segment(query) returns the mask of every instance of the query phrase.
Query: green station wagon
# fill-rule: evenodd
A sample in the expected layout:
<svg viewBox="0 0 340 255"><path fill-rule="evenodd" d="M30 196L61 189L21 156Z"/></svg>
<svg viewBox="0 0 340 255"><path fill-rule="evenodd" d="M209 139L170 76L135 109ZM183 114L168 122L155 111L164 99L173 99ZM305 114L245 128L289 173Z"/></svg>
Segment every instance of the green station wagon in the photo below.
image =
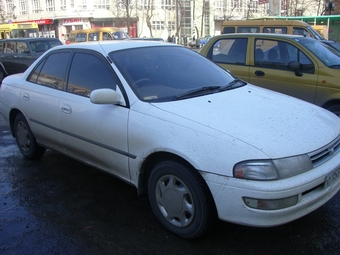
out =
<svg viewBox="0 0 340 255"><path fill-rule="evenodd" d="M295 35L269 34L259 33L244 33L242 34L227 34L216 36L211 38L200 51L201 54L245 81L266 88L296 97L315 104L329 110L338 115L340 114L340 53L332 48L312 38Z"/></svg>
<svg viewBox="0 0 340 255"><path fill-rule="evenodd" d="M7 75L24 72L40 55L49 49L55 46L62 45L62 43L59 39L55 38L47 38L42 37L38 38L20 38L6 39L0 40L0 81L2 81Z"/></svg>

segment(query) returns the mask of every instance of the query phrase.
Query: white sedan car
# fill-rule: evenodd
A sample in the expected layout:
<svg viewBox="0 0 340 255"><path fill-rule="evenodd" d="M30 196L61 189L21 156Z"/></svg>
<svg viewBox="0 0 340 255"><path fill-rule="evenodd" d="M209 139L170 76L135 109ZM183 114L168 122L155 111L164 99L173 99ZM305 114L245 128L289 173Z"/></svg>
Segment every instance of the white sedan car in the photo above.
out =
<svg viewBox="0 0 340 255"><path fill-rule="evenodd" d="M190 49L173 44L142 41L120 41L78 44L56 47L45 53L22 74L9 76L2 81L0 100L0 111L8 123L22 154L29 159L37 159L43 156L46 148L54 150L110 173L135 186L139 196L148 196L155 216L164 227L176 235L190 239L199 237L211 228L216 219L251 226L274 226L290 222L311 212L324 204L340 190L340 119L333 114L316 106L294 98L245 83Z"/></svg>

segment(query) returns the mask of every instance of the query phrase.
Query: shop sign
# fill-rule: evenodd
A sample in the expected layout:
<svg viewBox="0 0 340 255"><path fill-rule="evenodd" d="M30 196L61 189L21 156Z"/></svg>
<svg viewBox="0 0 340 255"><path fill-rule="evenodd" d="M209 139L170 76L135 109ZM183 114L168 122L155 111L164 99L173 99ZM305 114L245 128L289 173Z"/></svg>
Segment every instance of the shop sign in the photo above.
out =
<svg viewBox="0 0 340 255"><path fill-rule="evenodd" d="M84 22L83 21L83 19L81 18L69 18L67 19L63 19L63 24L80 23Z"/></svg>

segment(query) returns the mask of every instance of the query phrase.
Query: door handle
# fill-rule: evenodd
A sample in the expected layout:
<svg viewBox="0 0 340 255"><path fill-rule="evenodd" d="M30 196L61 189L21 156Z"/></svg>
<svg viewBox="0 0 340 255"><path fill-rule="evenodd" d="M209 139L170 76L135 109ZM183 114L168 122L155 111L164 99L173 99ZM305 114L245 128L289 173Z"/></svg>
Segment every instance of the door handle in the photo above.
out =
<svg viewBox="0 0 340 255"><path fill-rule="evenodd" d="M257 70L253 73L257 76L264 76L265 74L263 71Z"/></svg>
<svg viewBox="0 0 340 255"><path fill-rule="evenodd" d="M30 99L30 97L28 93L23 93L23 100L25 101L29 101Z"/></svg>
<svg viewBox="0 0 340 255"><path fill-rule="evenodd" d="M61 110L63 113L70 114L72 113L72 109L70 105L63 104L61 108Z"/></svg>

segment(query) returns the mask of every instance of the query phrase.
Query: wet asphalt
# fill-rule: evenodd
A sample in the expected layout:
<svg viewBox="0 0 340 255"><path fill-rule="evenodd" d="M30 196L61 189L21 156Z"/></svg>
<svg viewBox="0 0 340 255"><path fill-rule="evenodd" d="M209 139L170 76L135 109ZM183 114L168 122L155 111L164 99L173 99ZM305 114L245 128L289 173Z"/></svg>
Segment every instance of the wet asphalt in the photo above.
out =
<svg viewBox="0 0 340 255"><path fill-rule="evenodd" d="M316 255L340 255L340 193L319 209L300 219L282 226L271 228L253 228L222 222L209 234L197 240L184 240L173 235L162 228L154 218L147 199L139 201L135 188L107 174L49 150L40 161L27 161L20 153L6 123L0 114L0 255L7 255L64 255L147 254L182 255L200 254L237 255L245 254L256 255L293 255L297 254Z"/></svg>

